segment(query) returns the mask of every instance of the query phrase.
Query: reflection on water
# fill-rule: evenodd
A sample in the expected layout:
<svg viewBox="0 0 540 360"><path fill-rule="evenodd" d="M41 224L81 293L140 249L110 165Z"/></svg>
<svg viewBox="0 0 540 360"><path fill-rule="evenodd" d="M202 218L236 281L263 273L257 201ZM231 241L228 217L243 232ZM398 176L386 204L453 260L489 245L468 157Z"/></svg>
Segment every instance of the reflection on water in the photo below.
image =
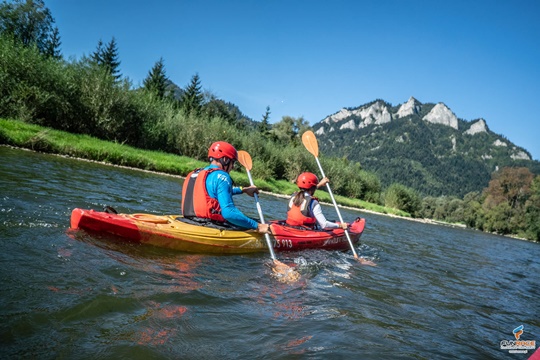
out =
<svg viewBox="0 0 540 360"><path fill-rule="evenodd" d="M134 359L209 358L377 358L429 359L436 358L508 358L509 354L499 349L500 340L512 340L512 330L523 323L525 340L540 340L539 306L540 286L535 276L540 270L538 259L540 248L535 244L467 230L423 224L343 209L342 214L347 221L363 215L367 220L366 230L357 249L358 255L377 260L376 268L359 265L350 252L307 251L299 253L278 253L279 260L296 267L302 276L295 284L282 284L273 277L268 254L224 256L181 253L123 241L117 238L68 230L71 210L76 207L98 209L110 204L121 212L163 214L179 213L182 179L0 147L0 277L3 285L0 300L0 336L3 358L127 358ZM279 219L285 215L285 200L262 194L261 201L267 219ZM253 198L239 196L235 199L242 211L257 218ZM327 207L325 213L332 214L334 209Z"/></svg>

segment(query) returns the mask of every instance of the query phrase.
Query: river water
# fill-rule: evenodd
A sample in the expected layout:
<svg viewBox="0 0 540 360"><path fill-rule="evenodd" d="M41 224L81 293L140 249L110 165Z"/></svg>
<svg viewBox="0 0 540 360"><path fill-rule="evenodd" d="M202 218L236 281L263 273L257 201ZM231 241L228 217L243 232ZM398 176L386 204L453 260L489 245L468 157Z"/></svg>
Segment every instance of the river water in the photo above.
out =
<svg viewBox="0 0 540 360"><path fill-rule="evenodd" d="M182 179L26 151L0 147L0 354L3 359L309 359L526 359L532 354L511 354L499 348L501 340L514 340L513 329L524 324L521 340L540 340L540 280L539 244L462 229L420 223L343 209L343 219L350 221L359 216L366 218L368 224L357 248L358 255L374 260L378 267L360 266L349 252L310 251L299 253L277 253L279 260L297 267L302 279L294 284L283 284L272 277L267 254L223 256L184 253L124 242L82 231L68 232L71 209L77 207L101 210L109 204L121 212L164 214L178 214ZM267 219L283 218L286 201L262 193L261 204ZM236 204L248 215L257 217L253 197L235 196ZM333 207L324 207L327 217L336 216Z"/></svg>

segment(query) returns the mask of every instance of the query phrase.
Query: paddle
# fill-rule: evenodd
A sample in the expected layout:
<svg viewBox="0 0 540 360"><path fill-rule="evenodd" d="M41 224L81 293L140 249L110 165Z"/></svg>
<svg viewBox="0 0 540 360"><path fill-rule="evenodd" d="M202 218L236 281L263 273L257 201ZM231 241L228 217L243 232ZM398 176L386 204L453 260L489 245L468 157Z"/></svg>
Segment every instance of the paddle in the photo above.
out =
<svg viewBox="0 0 540 360"><path fill-rule="evenodd" d="M280 280L287 281L296 281L301 276L294 269L276 259L271 240L268 233L265 234L265 239L270 252L271 257L275 266L273 270L277 274L281 275ZM245 168L251 185L254 185L252 177L250 171L252 168L252 161L251 157L248 152L241 150L238 153L238 160ZM265 222L262 210L257 193L255 193L254 196L261 223L265 225Z"/></svg>
<svg viewBox="0 0 540 360"><path fill-rule="evenodd" d="M322 177L325 178L325 174L318 158L318 143L314 133L309 130L304 132L302 136L302 140L303 144L310 153L314 156L320 170ZM353 253L355 258L362 263L368 265L375 265L373 262L359 258L356 252L348 231L349 230L344 230L351 249ZM329 183L326 184L329 195L331 198L341 223L344 222L337 204L330 187Z"/></svg>

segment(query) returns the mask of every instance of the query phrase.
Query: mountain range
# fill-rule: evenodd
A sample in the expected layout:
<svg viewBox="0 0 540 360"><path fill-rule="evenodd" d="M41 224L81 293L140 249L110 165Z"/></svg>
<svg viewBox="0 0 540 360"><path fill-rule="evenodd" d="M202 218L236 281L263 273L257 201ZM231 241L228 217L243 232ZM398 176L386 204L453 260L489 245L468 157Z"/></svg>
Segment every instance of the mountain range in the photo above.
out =
<svg viewBox="0 0 540 360"><path fill-rule="evenodd" d="M502 135L496 134L490 130L485 119L480 118L469 121L457 117L445 103L422 103L411 96L407 102L394 106L381 99L353 108L343 108L312 126L319 140L319 147L325 155L343 158L361 163L363 169L377 173L384 188L393 183L400 183L416 190L422 195L440 196L444 195L462 197L469 192L480 191L487 187L493 172L503 167L511 166L526 167L536 174L540 174L540 162L532 159L531 154L525 149L514 144Z"/></svg>

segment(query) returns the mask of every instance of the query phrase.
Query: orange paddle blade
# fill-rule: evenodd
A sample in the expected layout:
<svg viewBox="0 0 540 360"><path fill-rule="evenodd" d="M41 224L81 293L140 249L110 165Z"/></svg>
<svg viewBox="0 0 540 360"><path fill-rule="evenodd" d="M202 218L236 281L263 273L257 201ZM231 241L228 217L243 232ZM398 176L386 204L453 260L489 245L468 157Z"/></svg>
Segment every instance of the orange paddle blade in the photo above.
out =
<svg viewBox="0 0 540 360"><path fill-rule="evenodd" d="M252 160L250 155L248 152L241 150L239 151L238 152L238 160L249 172L252 168Z"/></svg>
<svg viewBox="0 0 540 360"><path fill-rule="evenodd" d="M373 261L361 258L356 259L361 263L359 264L365 265L372 266L376 266L378 265L374 262Z"/></svg>
<svg viewBox="0 0 540 360"><path fill-rule="evenodd" d="M304 132L302 136L302 142L303 144L310 153L316 157L318 157L318 143L314 133L312 131L308 130L308 131Z"/></svg>
<svg viewBox="0 0 540 360"><path fill-rule="evenodd" d="M280 282L289 283L294 283L300 279L300 275L295 269L290 267L287 265L276 259L274 262L274 266L272 269L275 276Z"/></svg>

